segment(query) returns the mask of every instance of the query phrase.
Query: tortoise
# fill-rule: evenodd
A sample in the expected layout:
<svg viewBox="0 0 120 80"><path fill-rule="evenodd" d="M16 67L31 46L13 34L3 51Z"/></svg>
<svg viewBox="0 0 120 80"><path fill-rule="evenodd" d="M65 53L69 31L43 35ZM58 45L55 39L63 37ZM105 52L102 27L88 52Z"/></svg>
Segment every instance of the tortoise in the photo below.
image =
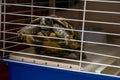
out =
<svg viewBox="0 0 120 80"><path fill-rule="evenodd" d="M52 18L52 19L47 17L43 17L41 18L37 18L31 21L30 24L30 25L24 27L18 31L19 37L22 40L29 44L33 44L38 45L34 47L36 52L36 53L49 56L55 56L63 58L65 58L78 59L76 60L80 59L80 52L75 52L70 50L78 50L76 51L80 50L80 47L81 43L79 42L74 41L79 38L78 37L79 35L74 31L72 30L76 28L74 27L73 26L73 25L68 22L67 21L58 19L58 17ZM86 56L83 52L82 57L82 59L86 59Z"/></svg>

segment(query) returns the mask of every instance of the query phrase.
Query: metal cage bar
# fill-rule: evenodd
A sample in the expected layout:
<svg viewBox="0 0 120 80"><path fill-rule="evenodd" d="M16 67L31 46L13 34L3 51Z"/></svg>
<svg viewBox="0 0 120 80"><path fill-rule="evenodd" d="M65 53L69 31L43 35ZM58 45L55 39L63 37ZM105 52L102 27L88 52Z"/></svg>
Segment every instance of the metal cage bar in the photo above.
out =
<svg viewBox="0 0 120 80"><path fill-rule="evenodd" d="M117 77L119 78L120 74L120 33L119 28L120 30L120 24L119 20L120 10L114 8L112 8L116 10L107 9L107 8L103 9L103 8L99 6L101 4L105 5L106 3L106 7L115 5L119 7L120 1L106 0L74 0L71 3L72 0L68 0L68 6L69 7L65 7L65 6L60 4L61 3L61 2L54 1L54 3L44 2L40 4L39 0L36 2L34 2L38 0L25 0L25 2L20 1L12 2L11 2L7 0L3 0L0 4L0 9L2 9L0 13L1 17L0 18L0 45L2 45L2 47L0 47L0 54L3 54L3 59L4 57L6 61L10 61L23 63L37 65L39 66L42 65L49 67L51 67L66 70L91 73L96 74L98 74ZM40 28L45 28L55 30L64 30L69 32L72 31L79 34L80 35L76 35L80 38L78 39L68 39L68 41L80 43L80 48L78 49L73 49L66 47L62 47L50 46L42 44L37 44L22 42L17 39L19 34L18 31L25 27L26 26L36 26ZM63 57L53 56L46 54L47 55L41 54L36 54L35 49L37 47L44 48L67 51L77 53L79 53L79 59L70 58L67 56ZM64 21L71 23L75 28L69 29L71 28L58 27L54 27L49 25L35 24L30 24L30 21L34 20L36 18L43 18L54 19ZM34 38L47 39L45 40L51 39L59 41L65 41L65 37L60 37L42 36L34 34L23 34L23 36L29 36ZM84 54L88 56L87 57L86 59L82 59L82 58ZM76 56L75 54L72 54L68 56L77 57ZM48 16L52 14L52 15L56 15L61 17ZM67 5L64 0L62 3ZM93 7L98 4L99 7ZM57 3L59 3L60 5L56 6ZM90 5L92 4L96 4L96 5ZM51 1L53 0L48 0ZM79 2L74 2L77 1ZM7 60L6 58L7 55Z"/></svg>

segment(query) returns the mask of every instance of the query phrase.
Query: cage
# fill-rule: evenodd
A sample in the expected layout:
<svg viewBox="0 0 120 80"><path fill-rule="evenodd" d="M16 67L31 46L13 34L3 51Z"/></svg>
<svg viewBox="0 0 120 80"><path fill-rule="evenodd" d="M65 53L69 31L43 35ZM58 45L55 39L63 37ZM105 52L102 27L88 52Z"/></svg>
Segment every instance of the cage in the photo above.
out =
<svg viewBox="0 0 120 80"><path fill-rule="evenodd" d="M10 70L11 76L11 80L39 80L37 79L46 80L80 80L78 79L87 80L89 79L94 80L119 80L120 78L120 26L120 0L43 0L23 0L25 1L19 0L0 0L0 11L1 9L0 18L0 58L7 62Z"/></svg>

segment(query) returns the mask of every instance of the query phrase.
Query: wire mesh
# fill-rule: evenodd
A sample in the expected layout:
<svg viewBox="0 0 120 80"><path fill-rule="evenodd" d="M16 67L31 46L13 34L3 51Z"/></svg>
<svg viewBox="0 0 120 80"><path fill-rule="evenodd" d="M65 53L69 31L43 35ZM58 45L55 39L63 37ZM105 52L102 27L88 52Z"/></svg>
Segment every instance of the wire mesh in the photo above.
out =
<svg viewBox="0 0 120 80"><path fill-rule="evenodd" d="M89 72L110 75L119 77L120 75L120 21L120 1L114 0L43 0L45 1L37 0L2 0L0 3L0 11L1 9L0 16L0 50L0 56L5 59L7 55L9 60L14 60L32 63L35 64L48 66L53 67L78 71ZM53 36L48 36L33 34L24 34L21 36L28 36L28 39L36 38L41 40L42 38L42 44L33 42L27 43L19 38L19 33L18 33L21 29L25 29L26 26L31 27L29 26L35 27L33 26L37 26L37 28L52 30L53 31L49 31L50 33L55 31L56 30L60 30L68 32L73 32L77 34L77 38L71 38L67 40L63 37ZM69 23L69 24L73 26L73 28L60 27L48 25L44 25L40 24L40 22L33 24L29 23L37 18L44 18L56 20L65 21ZM76 46L78 42L79 49L75 49L73 45L71 49L69 46L66 46L62 47L59 45L51 45L57 43L62 42L66 43L66 41L71 43L67 43L69 44L73 43ZM48 43L43 40L51 40L52 38L53 42ZM49 53L52 49L53 53ZM59 51L55 54L54 51ZM83 59L84 56L88 56L87 57ZM57 16L59 17L55 17L55 15Z"/></svg>

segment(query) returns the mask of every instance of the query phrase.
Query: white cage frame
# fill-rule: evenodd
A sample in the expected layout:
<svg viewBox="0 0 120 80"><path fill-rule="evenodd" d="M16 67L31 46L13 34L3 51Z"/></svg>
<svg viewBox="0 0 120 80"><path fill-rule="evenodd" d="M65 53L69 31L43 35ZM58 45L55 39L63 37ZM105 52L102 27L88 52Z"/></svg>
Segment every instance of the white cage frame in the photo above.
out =
<svg viewBox="0 0 120 80"><path fill-rule="evenodd" d="M47 66L57 68L70 70L77 71L81 71L89 73L101 74L115 76L115 77L119 77L120 75L120 54L119 56L120 50L120 45L118 44L113 44L91 41L85 41L84 38L85 33L92 34L109 35L116 36L120 36L120 34L118 33L103 32L97 31L89 31L85 30L85 23L91 23L102 24L115 25L120 26L120 22L114 22L98 21L86 20L86 13L88 12L99 13L112 14L116 15L120 15L120 12L110 11L92 10L90 10L86 9L87 5L87 2L107 3L120 4L120 1L101 0L82 0L84 3L84 8L82 9L61 8L56 7L52 6L54 7L37 6L33 5L33 1L35 0L31 0L31 4L30 5L22 4L7 3L7 0L3 0L3 2L0 2L0 9L4 9L3 10L3 12L1 12L2 17L2 21L0 16L0 21L2 25L0 27L1 31L0 32L0 37L3 33L3 37L0 41L2 44L3 42L2 47L0 50L1 51L3 52L3 58L5 58L6 57L5 52L15 53L17 54L13 54L9 55L10 57L10 59L4 59L7 60L14 61L14 60L26 62L33 64L35 64ZM17 35L17 33L11 32L10 31L19 29L20 28L16 28L7 30L6 28L6 24L12 24L25 26L23 25L30 25L26 23L14 23L15 19L14 21L6 21L6 15L20 16L29 17L30 17L31 20L33 20L33 17L45 17L55 19L57 19L69 21L82 22L82 29L80 30L75 29L72 31L77 31L82 33L81 38L81 40L72 40L75 41L81 42L81 49L79 50L73 50L61 48L57 48L55 49L60 49L73 51L87 54L92 55L102 56L104 58L101 58L100 62L95 61L95 62L88 61L84 60L82 60L82 56L80 56L80 60L75 60L63 58L54 57L50 56L39 55L33 54L27 54L31 52L28 51L28 53L24 52L15 51L7 50L5 49L16 46L17 45L14 45L6 47L6 43L14 43L18 45L19 44L29 45L33 45L34 44L18 43L20 42L9 41L9 39L15 38L17 37L11 37L7 39L6 38L6 33L8 34ZM57 18L46 16L44 16L34 15L34 8L52 9L54 10L58 9L59 10L74 11L78 12L81 11L83 12L83 16L82 20L78 19L64 18ZM111 52L111 54L114 53L119 55L102 54L98 52L87 51L83 50L83 46L85 43L94 44L93 48L94 47L98 48L95 50L99 51L99 48L103 49L104 53L109 51L108 49L112 50L113 48L113 52ZM6 12L7 9L6 6L14 6L25 7L29 7L30 9L30 14L23 14L19 13L22 11L12 13L10 12ZM111 67L109 68L115 68L116 72L113 74L104 73L104 69ZM45 59L31 58L32 57L31 56L42 57L46 58ZM98 47L95 45L99 45L108 46L106 47ZM49 61L52 59L56 59L56 61ZM38 45L43 47L47 47L49 46ZM48 37L42 36L38 36L41 37L47 38ZM64 40L61 38L54 38L56 39L60 39ZM49 26L42 26L44 27L48 27L49 29ZM75 62L80 64L72 64L75 63ZM24 55L26 55L31 57L27 57ZM51 48L56 48L54 47L48 47ZM64 29L67 30L71 30L69 29ZM35 35L30 35L33 36L37 36ZM65 62L61 62L62 61L67 61ZM3 31L2 29L1 27L3 27ZM52 38L54 37L50 37L48 38ZM86 67L83 67L83 66L87 66ZM88 65L87 65L85 64L90 64ZM18 54L20 55L15 55ZM116 64L118 65L113 65ZM119 39L118 41L120 41ZM26 48L25 50L27 50ZM107 59L107 63L106 61ZM1 7L2 5L2 8ZM25 56L22 56L23 55ZM60 63L59 61L60 60Z"/></svg>

